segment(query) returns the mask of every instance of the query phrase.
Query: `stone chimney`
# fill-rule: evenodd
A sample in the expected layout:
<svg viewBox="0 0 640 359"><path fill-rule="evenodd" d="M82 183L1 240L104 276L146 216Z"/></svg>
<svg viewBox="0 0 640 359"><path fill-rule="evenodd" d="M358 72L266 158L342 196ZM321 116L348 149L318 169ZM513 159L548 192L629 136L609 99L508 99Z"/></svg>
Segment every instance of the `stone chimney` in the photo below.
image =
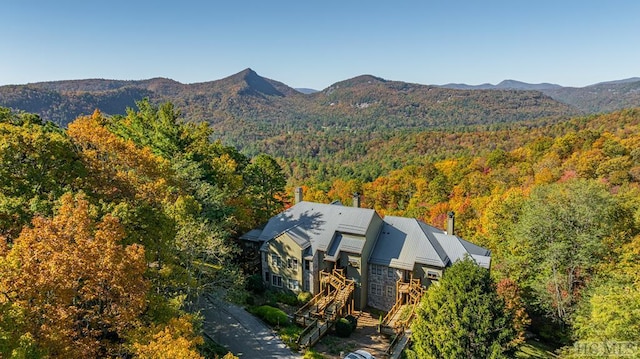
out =
<svg viewBox="0 0 640 359"><path fill-rule="evenodd" d="M455 214L453 211L449 211L447 214L447 234L451 235L455 235L454 231L455 227L454 228L455 220Z"/></svg>
<svg viewBox="0 0 640 359"><path fill-rule="evenodd" d="M360 194L357 192L356 191L353 195L353 198L352 203L353 207L361 207L361 201Z"/></svg>
<svg viewBox="0 0 640 359"><path fill-rule="evenodd" d="M295 190L294 194L294 198L295 204L300 203L302 200L303 202L303 191L302 187L296 187Z"/></svg>

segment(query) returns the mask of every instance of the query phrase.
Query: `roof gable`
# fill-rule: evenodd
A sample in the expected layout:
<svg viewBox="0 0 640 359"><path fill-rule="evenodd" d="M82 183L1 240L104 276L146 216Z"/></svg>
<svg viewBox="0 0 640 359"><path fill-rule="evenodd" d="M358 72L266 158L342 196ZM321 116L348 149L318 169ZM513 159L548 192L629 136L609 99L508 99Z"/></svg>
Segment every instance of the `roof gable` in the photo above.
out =
<svg viewBox="0 0 640 359"><path fill-rule="evenodd" d="M448 265L450 261L446 253L435 238L433 232L443 233L442 231L434 227L429 226L413 218L409 218L390 216L384 217L384 224L369 261L374 264L378 264L400 269L413 270L415 263L419 263L439 267L444 267Z"/></svg>
<svg viewBox="0 0 640 359"><path fill-rule="evenodd" d="M444 234L436 234L436 238L444 250L448 255L452 262L464 259L467 255L473 259L477 264L483 267L489 268L491 260L490 256L491 252L484 248L471 243L456 236L449 235L442 233Z"/></svg>
<svg viewBox="0 0 640 359"><path fill-rule="evenodd" d="M489 268L491 260L490 251L453 235L449 235L445 232L416 219L391 216L385 216L383 227L369 261L373 264L378 264L400 269L413 270L416 263L426 265L443 268L468 255L481 266Z"/></svg>
<svg viewBox="0 0 640 359"><path fill-rule="evenodd" d="M327 251L332 244L336 233L350 234L358 236L365 236L374 217L378 214L371 209L344 206L340 204L326 204L302 201L281 213L271 218L258 237L259 241L266 242L285 232L299 243L309 242L313 253L318 250Z"/></svg>

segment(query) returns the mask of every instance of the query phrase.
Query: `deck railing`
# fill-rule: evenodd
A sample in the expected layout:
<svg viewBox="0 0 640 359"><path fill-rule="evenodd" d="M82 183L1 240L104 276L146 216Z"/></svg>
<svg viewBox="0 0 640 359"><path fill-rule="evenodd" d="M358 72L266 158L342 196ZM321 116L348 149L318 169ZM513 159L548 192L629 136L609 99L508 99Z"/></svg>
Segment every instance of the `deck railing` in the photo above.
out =
<svg viewBox="0 0 640 359"><path fill-rule="evenodd" d="M346 278L341 270L334 269L332 272L320 272L321 291L302 307L294 314L295 322L305 327L299 337L298 342L299 347L303 349L314 345L329 329L334 324L337 319L345 314L345 309L349 314L352 309L348 302L355 289L355 281Z"/></svg>

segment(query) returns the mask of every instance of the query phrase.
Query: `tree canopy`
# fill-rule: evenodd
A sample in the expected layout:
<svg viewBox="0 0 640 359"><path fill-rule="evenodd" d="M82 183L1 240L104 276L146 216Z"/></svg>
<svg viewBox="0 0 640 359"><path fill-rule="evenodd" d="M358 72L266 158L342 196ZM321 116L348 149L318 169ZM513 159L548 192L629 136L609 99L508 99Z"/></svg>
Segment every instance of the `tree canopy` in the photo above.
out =
<svg viewBox="0 0 640 359"><path fill-rule="evenodd" d="M445 272L441 280L429 288L423 298L412 327L413 350L417 358L505 358L510 344L516 335L510 311L506 309L504 301L498 294L487 269L479 267L472 259L468 258L457 262Z"/></svg>
<svg viewBox="0 0 640 359"><path fill-rule="evenodd" d="M284 177L276 161L264 155L251 160L234 149L213 140L209 125L185 123L170 103L156 106L142 100L124 116L108 116L98 111L89 116L79 117L64 130L33 115L0 109L0 236L0 357L28 356L73 357L137 356L142 357L199 357L198 345L202 343L197 318L184 312L189 300L205 289L242 290L244 279L235 259L240 251L233 238L283 207Z"/></svg>

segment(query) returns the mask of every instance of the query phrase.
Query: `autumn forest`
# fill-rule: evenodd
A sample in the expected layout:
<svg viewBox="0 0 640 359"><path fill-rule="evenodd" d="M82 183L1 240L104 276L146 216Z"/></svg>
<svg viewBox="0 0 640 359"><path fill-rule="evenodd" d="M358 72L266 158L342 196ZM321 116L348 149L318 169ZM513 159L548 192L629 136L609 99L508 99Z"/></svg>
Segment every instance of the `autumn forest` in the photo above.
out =
<svg viewBox="0 0 640 359"><path fill-rule="evenodd" d="M304 187L305 200L328 203L337 200L351 206L353 192L362 193L362 206L376 209L380 214L414 217L444 229L448 211L455 212L457 235L492 251L491 279L517 333L510 344L512 353L529 338L536 338L564 358L575 354L573 343L580 341L640 342L640 109L631 108L595 114L582 112L537 93L504 92L510 106L527 108L524 114L500 108L501 98L492 93L475 95L471 113L504 114L503 121L464 122L470 112L456 112L454 104L442 110L453 121L423 126L421 120L394 127L394 120L367 123L367 113L343 111L349 126L338 126L341 108L331 116L318 112L316 124L293 120L279 123L262 107L227 112L223 121L215 105L205 111L190 111L188 98L176 105L161 98L140 100L120 114L95 111L58 125L37 114L0 107L0 358L85 357L196 358L216 355L201 335L201 318L186 309L200 293L215 288L233 299L246 297L247 268L239 236L292 204L294 187ZM406 118L425 109L423 99L418 106L401 108ZM362 104L361 93L351 93L353 102ZM262 93L256 101L266 101L271 95ZM198 113L217 120L196 119ZM483 100L491 103L490 109L482 109ZM250 128L241 125L256 117Z"/></svg>
<svg viewBox="0 0 640 359"><path fill-rule="evenodd" d="M0 243L0 356L21 358L44 357L78 358L83 357L153 357L194 358L206 351L195 317L184 310L186 301L206 288L224 289L232 293L243 289L241 268L236 261L239 250L233 239L241 231L264 221L277 206L284 179L275 160L267 156L258 156L250 160L234 149L209 140L211 132L207 125L181 124L171 104L154 107L142 101L138 108L121 117L107 117L98 112L77 119L64 130L31 114L13 112L5 108L0 113L1 158L0 223L2 239Z"/></svg>

